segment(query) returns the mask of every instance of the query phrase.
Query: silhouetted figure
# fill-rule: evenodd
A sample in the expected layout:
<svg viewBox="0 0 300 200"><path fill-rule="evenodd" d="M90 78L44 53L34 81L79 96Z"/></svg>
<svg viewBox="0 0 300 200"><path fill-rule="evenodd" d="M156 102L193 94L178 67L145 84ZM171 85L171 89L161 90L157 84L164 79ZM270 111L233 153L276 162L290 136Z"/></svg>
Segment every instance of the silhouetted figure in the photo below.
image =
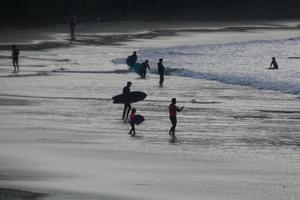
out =
<svg viewBox="0 0 300 200"><path fill-rule="evenodd" d="M123 119L125 119L125 115L126 115L126 119L128 119L129 113L131 109L130 98L130 88L132 84L130 81L128 82L127 83L127 87L126 85L123 89L123 96L125 100L123 113L122 118Z"/></svg>
<svg viewBox="0 0 300 200"><path fill-rule="evenodd" d="M17 47L15 46L17 45L12 45L12 53L11 58L12 56L12 61L14 68L14 73L19 72L19 62L18 64L19 58L19 51Z"/></svg>
<svg viewBox="0 0 300 200"><path fill-rule="evenodd" d="M172 124L172 126L169 132L169 135L175 136L175 131L177 123L177 111L179 112L183 110L184 107L179 108L179 107L176 106L176 98L172 98L171 102L172 102L169 106L169 112L170 120Z"/></svg>
<svg viewBox="0 0 300 200"><path fill-rule="evenodd" d="M126 62L127 66L128 65L131 69L136 62L137 60L137 54L135 50L132 55L127 57Z"/></svg>
<svg viewBox="0 0 300 200"><path fill-rule="evenodd" d="M129 134L133 136L136 134L135 129L135 124L136 110L137 109L133 108L130 115L130 121L131 129L128 134Z"/></svg>
<svg viewBox="0 0 300 200"><path fill-rule="evenodd" d="M160 58L158 64L157 63L158 67L158 72L160 77L159 84L162 88L164 80L165 67L163 65L163 60L164 59Z"/></svg>
<svg viewBox="0 0 300 200"><path fill-rule="evenodd" d="M142 63L141 70L141 78L145 79L146 78L147 68L150 70L151 70L149 64L148 65L149 61L147 60L146 60Z"/></svg>
<svg viewBox="0 0 300 200"><path fill-rule="evenodd" d="M276 63L276 58L274 57L272 57L272 60L270 65L270 69L277 69L279 68L277 62ZM273 68L272 67L273 65Z"/></svg>
<svg viewBox="0 0 300 200"><path fill-rule="evenodd" d="M69 22L70 30L70 35L72 40L75 40L75 28L77 24L77 16L75 15L71 15L70 18Z"/></svg>

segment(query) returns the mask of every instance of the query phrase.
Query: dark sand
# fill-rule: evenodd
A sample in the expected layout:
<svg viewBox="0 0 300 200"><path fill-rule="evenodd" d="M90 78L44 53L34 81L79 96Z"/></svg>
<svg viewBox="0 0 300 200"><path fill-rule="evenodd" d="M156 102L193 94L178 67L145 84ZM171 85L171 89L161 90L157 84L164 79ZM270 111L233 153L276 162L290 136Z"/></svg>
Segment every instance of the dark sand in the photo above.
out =
<svg viewBox="0 0 300 200"><path fill-rule="evenodd" d="M36 200L41 199L41 198L46 196L45 194L37 193L30 192L26 191L12 189L0 188L0 199L3 200Z"/></svg>

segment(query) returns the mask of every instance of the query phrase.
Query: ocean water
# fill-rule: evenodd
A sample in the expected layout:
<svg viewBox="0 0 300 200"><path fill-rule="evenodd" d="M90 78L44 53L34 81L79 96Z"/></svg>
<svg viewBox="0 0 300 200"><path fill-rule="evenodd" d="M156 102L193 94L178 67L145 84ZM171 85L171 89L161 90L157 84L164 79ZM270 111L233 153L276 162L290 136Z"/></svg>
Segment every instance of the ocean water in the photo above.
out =
<svg viewBox="0 0 300 200"><path fill-rule="evenodd" d="M50 35L53 39L46 44L35 40L34 44L25 43L30 50L21 50L21 72L13 75L9 57L10 51L0 50L0 187L31 191L48 194L42 198L47 200L74 199L226 199L299 199L300 177L300 135L299 70L300 60L298 56L300 42L297 24L270 24L230 27L224 25L216 27L191 25L153 26L147 29L141 28L122 32L120 24L110 25L109 29L89 29L77 36L77 41L69 43L67 33L60 32ZM132 105L147 119L143 124L137 127L137 137L128 136L129 125L121 120L123 105L112 104L111 97L120 93L128 80L133 82L132 91L145 91L148 95L146 100ZM146 80L141 80L135 73L127 71L124 59L135 50L139 51L139 61L149 58L151 70ZM186 106L178 115L177 139L169 138L168 106L172 97L177 97L178 106ZM156 73L156 61L162 57L167 68L167 74L163 88L158 87L158 77ZM277 58L280 70L268 70L272 55ZM49 45L56 48L41 48ZM170 29L164 31L162 27Z"/></svg>

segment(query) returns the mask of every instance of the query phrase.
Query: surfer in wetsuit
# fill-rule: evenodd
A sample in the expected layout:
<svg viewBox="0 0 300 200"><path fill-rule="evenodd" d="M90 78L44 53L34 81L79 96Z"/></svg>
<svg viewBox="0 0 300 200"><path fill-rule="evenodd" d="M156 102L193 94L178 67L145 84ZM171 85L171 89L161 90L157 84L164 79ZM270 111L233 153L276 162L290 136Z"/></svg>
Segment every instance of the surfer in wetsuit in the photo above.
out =
<svg viewBox="0 0 300 200"><path fill-rule="evenodd" d="M12 61L14 68L14 73L19 72L19 66L18 62L19 58L19 51L17 47L15 46L17 45L12 45L12 53L11 58L12 56Z"/></svg>
<svg viewBox="0 0 300 200"><path fill-rule="evenodd" d="M164 74L165 68L162 63L163 61L162 57L161 59L160 57L158 64L157 63L158 67L158 72L160 77L159 84L162 88L163 85L164 79Z"/></svg>
<svg viewBox="0 0 300 200"><path fill-rule="evenodd" d="M270 69L274 69L278 69L278 65L274 56L273 58L272 56L272 60L270 65ZM272 67L273 65L273 68Z"/></svg>
<svg viewBox="0 0 300 200"><path fill-rule="evenodd" d="M177 111L179 112L183 110L184 107L179 108L179 107L176 106L176 98L172 98L171 102L172 102L169 106L169 112L170 120L172 124L172 126L169 132L169 135L175 136L175 131L177 123Z"/></svg>
<svg viewBox="0 0 300 200"><path fill-rule="evenodd" d="M148 65L149 61L147 60L146 60L142 63L141 70L141 78L145 79L146 78L147 68L150 70L151 70L149 64Z"/></svg>
<svg viewBox="0 0 300 200"><path fill-rule="evenodd" d="M122 119L125 119L125 115L126 115L126 119L128 119L129 113L131 109L130 100L130 88L132 84L130 81L128 82L127 83L127 87L126 85L123 89L123 96L125 100L124 103L124 108L123 112Z"/></svg>
<svg viewBox="0 0 300 200"><path fill-rule="evenodd" d="M135 129L135 124L136 110L137 109L133 108L130 115L130 121L131 129L128 134L129 134L133 136L136 134Z"/></svg>
<svg viewBox="0 0 300 200"><path fill-rule="evenodd" d="M126 62L127 66L128 65L131 69L136 62L137 60L137 54L135 50L132 55L127 57Z"/></svg>

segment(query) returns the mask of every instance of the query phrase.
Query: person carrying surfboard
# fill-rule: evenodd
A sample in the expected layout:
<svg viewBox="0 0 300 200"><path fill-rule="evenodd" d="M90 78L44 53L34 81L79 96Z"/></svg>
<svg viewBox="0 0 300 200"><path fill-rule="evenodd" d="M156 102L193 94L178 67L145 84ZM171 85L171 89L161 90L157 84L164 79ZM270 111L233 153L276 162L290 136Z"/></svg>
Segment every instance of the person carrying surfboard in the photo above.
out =
<svg viewBox="0 0 300 200"><path fill-rule="evenodd" d="M161 58L160 57L158 64L157 62L158 68L158 72L160 77L159 84L161 88L163 86L164 78L164 74L165 68L162 63L163 63L163 59Z"/></svg>
<svg viewBox="0 0 300 200"><path fill-rule="evenodd" d="M124 104L124 108L123 112L122 119L125 119L125 115L126 115L126 119L128 119L129 113L131 109L130 98L130 88L132 84L130 81L128 81L126 86L123 89L123 96L125 100Z"/></svg>
<svg viewBox="0 0 300 200"><path fill-rule="evenodd" d="M170 120L172 124L172 126L169 132L170 137L171 136L175 136L175 131L177 123L177 111L179 112L183 110L184 107L179 108L179 107L176 106L176 98L172 98L171 103L169 106L169 114Z"/></svg>
<svg viewBox="0 0 300 200"><path fill-rule="evenodd" d="M135 129L135 122L136 114L136 110L137 109L133 108L130 115L130 122L131 128L128 134L134 136L136 134Z"/></svg>
<svg viewBox="0 0 300 200"><path fill-rule="evenodd" d="M141 70L141 78L145 79L146 78L147 68L150 70L151 70L149 64L149 62L150 61L146 60L142 63Z"/></svg>
<svg viewBox="0 0 300 200"><path fill-rule="evenodd" d="M137 60L137 54L135 50L132 55L127 57L126 62L127 66L128 65L131 69L136 62Z"/></svg>
<svg viewBox="0 0 300 200"><path fill-rule="evenodd" d="M274 57L272 57L272 60L270 65L270 69L277 69L279 68L277 62L276 63L276 58ZM273 68L272 67L273 65Z"/></svg>

